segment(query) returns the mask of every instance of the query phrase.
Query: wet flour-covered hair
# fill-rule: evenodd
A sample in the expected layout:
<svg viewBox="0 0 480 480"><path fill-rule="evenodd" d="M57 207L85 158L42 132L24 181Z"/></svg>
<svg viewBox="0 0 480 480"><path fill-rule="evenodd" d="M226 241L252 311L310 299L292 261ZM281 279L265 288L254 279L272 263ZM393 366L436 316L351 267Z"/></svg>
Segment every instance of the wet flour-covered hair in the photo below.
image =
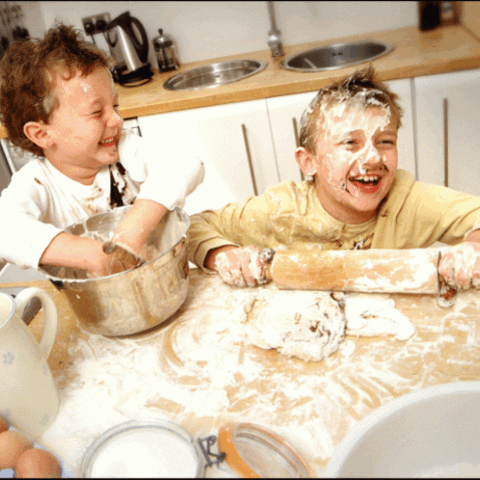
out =
<svg viewBox="0 0 480 480"><path fill-rule="evenodd" d="M300 146L314 153L318 130L322 120L322 112L342 103L346 106L359 105L365 108L372 107L388 108L396 121L398 129L401 125L402 108L397 104L398 96L394 93L382 82L375 80L375 71L371 65L364 69L358 70L353 74L319 90L317 94L302 115L299 142Z"/></svg>
<svg viewBox="0 0 480 480"><path fill-rule="evenodd" d="M75 30L72 26L58 24L47 31L44 39L31 39L12 43L0 63L0 121L5 127L7 135L13 144L36 155L43 156L42 149L26 137L23 131L24 125L30 121L38 121L48 124L51 113L57 107L57 99L55 93L55 80L59 74L65 79L72 78L79 70L84 77L98 67L111 68L112 60L104 51L85 41L80 31Z"/></svg>

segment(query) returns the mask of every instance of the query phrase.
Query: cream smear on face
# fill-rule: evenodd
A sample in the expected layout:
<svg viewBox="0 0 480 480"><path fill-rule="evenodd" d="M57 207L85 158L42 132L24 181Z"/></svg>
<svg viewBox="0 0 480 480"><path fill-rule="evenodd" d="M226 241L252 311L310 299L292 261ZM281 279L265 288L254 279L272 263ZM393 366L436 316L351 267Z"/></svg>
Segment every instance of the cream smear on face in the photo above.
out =
<svg viewBox="0 0 480 480"><path fill-rule="evenodd" d="M59 105L53 112L49 128L52 133L52 147L48 153L50 162L64 174L81 183L92 184L95 171L118 160L118 148L116 143L121 130L123 121L117 111L115 94L111 76L107 70L102 67L98 67L85 77L79 70L67 80L60 76L56 87Z"/></svg>
<svg viewBox="0 0 480 480"><path fill-rule="evenodd" d="M353 164L357 163L358 174L364 175L367 171L367 163L380 164L385 162L385 158L377 149L374 144L374 136L377 131L383 131L391 121L391 112L390 107L384 105L374 98L367 98L367 93L372 92L365 90L358 93L352 98L342 97L333 107L323 104L320 109L321 117L323 121L319 126L324 131L325 139L334 145L343 139L347 139L352 132L361 131L365 138L365 144L359 151L351 151L341 148L336 148L334 152L326 153L324 157L329 167L329 179L333 186L341 190L346 190L346 178L335 178L334 172L344 164L345 168L341 171L347 173L355 168Z"/></svg>

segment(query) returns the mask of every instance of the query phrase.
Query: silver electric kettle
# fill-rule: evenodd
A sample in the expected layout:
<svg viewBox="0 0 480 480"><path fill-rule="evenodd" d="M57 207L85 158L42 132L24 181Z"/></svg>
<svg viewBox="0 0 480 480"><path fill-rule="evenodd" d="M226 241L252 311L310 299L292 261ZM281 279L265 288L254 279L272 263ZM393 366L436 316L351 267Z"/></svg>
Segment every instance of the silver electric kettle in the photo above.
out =
<svg viewBox="0 0 480 480"><path fill-rule="evenodd" d="M108 25L105 34L105 38L109 46L111 54L115 60L114 75L115 80L122 85L131 86L148 82L153 75L148 58L148 40L145 29L139 20L134 17L133 18L128 11L113 19Z"/></svg>

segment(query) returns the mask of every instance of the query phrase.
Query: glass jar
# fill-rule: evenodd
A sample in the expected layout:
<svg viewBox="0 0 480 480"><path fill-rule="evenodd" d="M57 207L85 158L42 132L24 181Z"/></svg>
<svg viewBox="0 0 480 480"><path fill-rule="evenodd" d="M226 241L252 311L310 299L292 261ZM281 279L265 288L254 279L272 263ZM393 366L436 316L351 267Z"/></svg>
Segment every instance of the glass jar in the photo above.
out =
<svg viewBox="0 0 480 480"><path fill-rule="evenodd" d="M176 424L165 420L146 419L126 422L109 429L97 438L88 448L82 460L81 471L83 477L164 478L206 478L207 469L216 465L221 469L213 471L211 476L257 478L285 477L290 478L309 478L312 474L309 465L302 459L298 452L279 436L259 426L248 423L231 423L222 427L218 434L218 438L214 435L194 440L188 431ZM218 453L211 451L215 445Z"/></svg>
<svg viewBox="0 0 480 480"><path fill-rule="evenodd" d="M142 420L125 422L106 431L89 446L83 458L81 466L82 476L93 478L117 477L136 478L154 477L159 478L193 478L203 476L203 464L200 450L189 433L179 426L168 421L148 420Z"/></svg>

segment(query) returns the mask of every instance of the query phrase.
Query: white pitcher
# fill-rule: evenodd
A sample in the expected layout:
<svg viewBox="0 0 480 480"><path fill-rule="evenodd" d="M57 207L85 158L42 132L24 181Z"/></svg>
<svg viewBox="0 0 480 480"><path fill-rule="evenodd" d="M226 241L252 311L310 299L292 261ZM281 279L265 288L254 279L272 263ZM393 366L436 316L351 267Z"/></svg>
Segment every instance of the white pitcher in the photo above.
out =
<svg viewBox="0 0 480 480"><path fill-rule="evenodd" d="M57 310L53 299L45 290L38 288L28 288L21 291L15 298L5 293L0 292L0 415L10 424L34 438L39 437L54 420L58 412L59 403L57 390L47 360L55 340L57 328ZM45 327L39 344L28 327L20 317L28 301L35 296L39 298L45 313Z"/></svg>

